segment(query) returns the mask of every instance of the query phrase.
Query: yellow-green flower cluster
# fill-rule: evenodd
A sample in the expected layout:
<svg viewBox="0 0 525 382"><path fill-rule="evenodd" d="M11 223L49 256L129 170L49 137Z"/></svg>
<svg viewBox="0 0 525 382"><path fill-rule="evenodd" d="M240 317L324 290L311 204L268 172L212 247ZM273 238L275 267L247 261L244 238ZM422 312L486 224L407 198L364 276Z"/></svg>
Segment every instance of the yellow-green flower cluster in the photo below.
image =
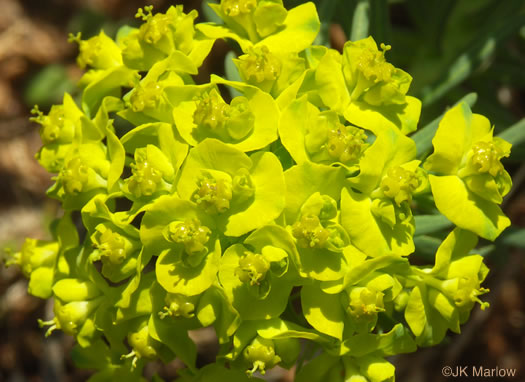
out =
<svg viewBox="0 0 525 382"><path fill-rule="evenodd" d="M29 293L54 300L54 319L44 323L77 338L75 354L84 366L98 370L96 380L141 380L145 363L156 358L166 363L177 357L188 367L181 381L251 381L276 365L291 368L299 357L301 338L324 351L302 368L298 381L393 381L395 368L384 358L441 342L448 329L458 333L474 305L487 290L481 286L488 272L481 256L473 253L478 235L492 241L510 224L498 206L512 183L500 160L509 155L510 144L493 136L490 122L461 103L445 114L434 138L434 153L427 158L416 158L416 143L407 135L417 128L422 102L408 94L412 76L387 61L389 45L377 44L372 37L346 43L342 52L313 44L321 25L313 2L286 10L281 0L224 0L211 6L224 24L196 23L197 11L185 13L181 5L156 14L150 6L136 12L143 25L121 28L115 41L103 32L84 41L79 34L70 38L79 44L78 65L87 70L79 84L83 89L80 106L66 93L62 104L53 106L47 115L34 108L43 144L36 159L56 177L48 194L61 202L65 213L52 227L54 241L46 242L29 239L20 252L11 254L9 262L19 264L29 280ZM439 247L434 266L412 266L407 257L416 250L414 238L419 201L430 202L456 226ZM233 59L237 81L212 74L207 83L195 83L216 39L234 40L238 48ZM188 331L212 325L221 345L216 364L196 369L197 348ZM128 121L127 128L114 127L116 117Z"/></svg>

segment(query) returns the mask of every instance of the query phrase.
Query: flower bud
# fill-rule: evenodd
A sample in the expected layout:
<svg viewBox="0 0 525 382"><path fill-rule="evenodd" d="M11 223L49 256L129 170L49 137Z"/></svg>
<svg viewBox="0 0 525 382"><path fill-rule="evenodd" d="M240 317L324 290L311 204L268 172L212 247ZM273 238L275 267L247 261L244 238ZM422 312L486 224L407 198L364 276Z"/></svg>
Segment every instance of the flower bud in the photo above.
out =
<svg viewBox="0 0 525 382"><path fill-rule="evenodd" d="M121 356L121 359L132 358L132 366L134 369L139 358L154 359L157 357L157 349L160 344L149 335L149 330L148 325L144 325L142 328L137 331L129 333L127 337L128 343L132 347L132 351L129 354Z"/></svg>
<svg viewBox="0 0 525 382"><path fill-rule="evenodd" d="M242 96L237 96L231 101L230 106L225 113L226 117L225 126L226 133L230 139L237 141L244 139L254 128L255 117L250 108L249 102L247 98Z"/></svg>
<svg viewBox="0 0 525 382"><path fill-rule="evenodd" d="M181 6L170 7L166 13L162 13L152 14L153 6L146 6L144 9L140 8L135 16L146 22L140 26L138 33L138 37L141 41L154 46L165 54L170 54L174 48L188 54L191 50L193 43L194 27L193 23L198 14L195 10L186 15L183 11L183 7Z"/></svg>
<svg viewBox="0 0 525 382"><path fill-rule="evenodd" d="M357 164L363 153L369 145L366 141L367 137L363 129L350 125L344 125L340 120L338 114L332 111L326 111L321 113L309 123L308 131L305 137L305 148L313 162L329 163L338 162L346 165Z"/></svg>
<svg viewBox="0 0 525 382"><path fill-rule="evenodd" d="M255 186L250 175L249 171L245 168L241 168L233 178L232 183L232 194L234 199L238 202L242 202L249 199L254 195L255 191Z"/></svg>
<svg viewBox="0 0 525 382"><path fill-rule="evenodd" d="M186 253L191 256L192 255L201 253L205 249L211 233L210 229L206 226L202 226L198 219L194 219L183 222L173 222L168 225L165 236L168 241L184 245Z"/></svg>
<svg viewBox="0 0 525 382"><path fill-rule="evenodd" d="M257 5L257 0L222 0L220 5L222 12L226 15L230 17L235 17L241 15L245 15L250 13L254 11Z"/></svg>
<svg viewBox="0 0 525 382"><path fill-rule="evenodd" d="M231 180L224 178L216 179L213 175L208 172L204 172L198 183L198 188L193 195L193 200L204 209L207 213L214 214L222 213L226 211L230 208L230 202L233 196Z"/></svg>
<svg viewBox="0 0 525 382"><path fill-rule="evenodd" d="M245 283L249 283L251 285L259 285L261 281L265 278L267 272L270 268L270 263L266 260L264 256L260 254L256 254L247 251L244 256L240 259L238 268L237 266L235 273L241 282Z"/></svg>
<svg viewBox="0 0 525 382"><path fill-rule="evenodd" d="M158 313L160 318L163 319L168 316L177 318L181 317L188 318L194 317L195 313L195 298L186 296L181 294L171 293L167 293L165 300L166 306L163 307L163 311Z"/></svg>
<svg viewBox="0 0 525 382"><path fill-rule="evenodd" d="M81 158L77 156L67 162L66 164L59 174L58 179L62 182L65 193L75 196L85 191L89 181L89 167L85 165Z"/></svg>
<svg viewBox="0 0 525 382"><path fill-rule="evenodd" d="M135 159L135 163L131 164L132 176L127 179L128 190L137 197L150 196L157 192L167 187L162 180L171 181L174 173L172 165L168 159L160 149L153 145L148 145L144 148L137 148L134 155Z"/></svg>
<svg viewBox="0 0 525 382"><path fill-rule="evenodd" d="M57 323L57 327L66 333L71 335L75 335L93 308L93 303L89 301L73 301L63 305L59 301L55 301L55 312Z"/></svg>
<svg viewBox="0 0 525 382"><path fill-rule="evenodd" d="M165 14L159 13L155 15L152 14L153 6L145 6L144 9L139 8L135 17L140 18L146 22L140 27L139 34L140 38L144 41L150 44L154 44L160 40L160 39L168 34L169 30L169 25L171 21L169 16Z"/></svg>
<svg viewBox="0 0 525 382"><path fill-rule="evenodd" d="M139 358L141 357L150 358L150 359L155 357L157 353L155 349L152 345L154 340L149 336L149 330L147 324L143 328L136 332L128 334L128 341Z"/></svg>
<svg viewBox="0 0 525 382"><path fill-rule="evenodd" d="M134 112L140 112L146 109L153 109L157 107L163 95L161 86L156 82L151 82L143 86L139 83L131 95L130 98L131 107Z"/></svg>
<svg viewBox="0 0 525 382"><path fill-rule="evenodd" d="M276 80L281 73L281 62L276 56L272 54L266 46L254 48L247 53L241 56L236 61L240 74L245 81L257 85L267 81L272 82Z"/></svg>
<svg viewBox="0 0 525 382"><path fill-rule="evenodd" d="M31 118L31 120L41 125L40 131L40 136L43 144L46 145L53 143L71 143L74 135L74 126L72 122L66 119L63 105L53 105L49 111L48 115L44 115L36 106L31 112L37 116Z"/></svg>
<svg viewBox="0 0 525 382"><path fill-rule="evenodd" d="M333 252L342 252L344 248L350 244L350 240L347 233L342 226L336 223L331 222L326 224L325 228L329 231L329 236L324 247L329 250Z"/></svg>
<svg viewBox="0 0 525 382"><path fill-rule="evenodd" d="M92 320L91 316L94 311L100 304L103 297L99 297L91 300L73 301L65 303L61 302L59 298L55 298L54 303L54 309L55 317L50 321L45 322L39 319L39 326L42 327L49 324L50 326L46 333L46 337L50 335L55 329L60 329L64 331L64 333L75 336L79 333L88 320Z"/></svg>
<svg viewBox="0 0 525 382"><path fill-rule="evenodd" d="M361 156L368 145L366 142L367 137L362 129L352 126L346 126L340 123L328 132L327 142L325 147L331 157L342 163L346 163L350 162L354 163L358 161Z"/></svg>
<svg viewBox="0 0 525 382"><path fill-rule="evenodd" d="M412 194L419 186L419 182L417 174L415 172L407 170L400 166L398 166L389 168L386 175L381 181L380 187L384 195L395 200L396 204L399 206L403 202L411 202L412 198Z"/></svg>
<svg viewBox="0 0 525 382"><path fill-rule="evenodd" d="M99 250L102 260L107 261L112 264L120 264L127 258L127 249L132 245L123 236L116 232L115 232L108 228L102 227L101 228L97 227L97 231L92 239L94 242L94 246Z"/></svg>
<svg viewBox="0 0 525 382"><path fill-rule="evenodd" d="M122 64L122 59L120 50L116 43L102 31L98 35L86 40L81 40L81 34L79 33L75 36L70 33L69 42L77 42L79 45L79 54L77 58L78 65L83 69L89 66L96 69L108 69Z"/></svg>
<svg viewBox="0 0 525 382"><path fill-rule="evenodd" d="M300 220L295 223L292 227L292 234L297 240L297 245L302 248L322 248L325 244L330 235L330 232L322 226L318 217L314 215L303 215Z"/></svg>
<svg viewBox="0 0 525 382"><path fill-rule="evenodd" d="M377 313L380 312L385 311L384 307L383 298L384 294L382 292L366 287L354 287L347 291L348 292L349 302L346 308L347 313L357 321L362 322L374 322L377 318Z"/></svg>
<svg viewBox="0 0 525 382"><path fill-rule="evenodd" d="M394 303L394 309L399 312L403 312L405 309L408 303L410 295L409 294L407 290L403 290L397 295L393 301Z"/></svg>
<svg viewBox="0 0 525 382"><path fill-rule="evenodd" d="M500 161L502 157L507 156L501 149L492 142L480 141L473 145L471 152L471 164L478 173L488 173L493 176L497 176L500 172L505 171L503 166Z"/></svg>
<svg viewBox="0 0 525 382"><path fill-rule="evenodd" d="M386 61L385 53L391 49L390 45L381 44L381 51L372 49L363 49L362 54L356 64L365 78L374 82L378 82L382 81L387 82L391 80L394 66Z"/></svg>
<svg viewBox="0 0 525 382"><path fill-rule="evenodd" d="M21 251L8 256L6 264L8 266L15 264L20 266L25 277L29 277L33 271L41 267L53 267L58 254L59 246L57 242L47 242L29 238L27 238L22 246Z"/></svg>
<svg viewBox="0 0 525 382"><path fill-rule="evenodd" d="M275 351L273 341L259 337L258 337L253 340L251 344L244 349L243 355L246 360L254 366L251 370L247 370L247 374L251 376L254 372L258 371L264 375L266 371L266 368L272 368L281 361L281 358L275 354Z"/></svg>
<svg viewBox="0 0 525 382"><path fill-rule="evenodd" d="M227 113L229 106L222 98L216 89L212 89L209 93L204 93L201 98L197 100L197 106L193 116L195 124L202 126L213 131L214 130L219 129L223 127L227 117Z"/></svg>
<svg viewBox="0 0 525 382"><path fill-rule="evenodd" d="M472 277L461 277L458 281L458 285L456 293L454 295L454 301L456 305L461 308L469 305L476 302L480 304L482 311L490 305L488 302L484 302L480 300L478 296L482 295L489 292L489 289L480 287L480 281Z"/></svg>
<svg viewBox="0 0 525 382"><path fill-rule="evenodd" d="M318 191L310 196L301 208L301 215L313 215L318 216L320 220L328 220L332 219L336 217L338 212L337 203L334 199L327 195L321 195Z"/></svg>
<svg viewBox="0 0 525 382"><path fill-rule="evenodd" d="M249 102L247 98L242 96L235 97L228 105L216 89L212 89L210 92L206 92L196 99L196 108L193 115L193 119L198 128L205 129L204 135L217 137L224 141L238 141L243 139L253 130L254 124L254 116L250 108Z"/></svg>
<svg viewBox="0 0 525 382"><path fill-rule="evenodd" d="M361 100L369 104L377 106L392 104L403 104L412 79L408 73L396 68L385 60L385 52L392 48L388 45L381 44L379 50L376 43L371 36L367 38L354 42L350 41L345 44L343 54L343 72L348 89L352 100Z"/></svg>

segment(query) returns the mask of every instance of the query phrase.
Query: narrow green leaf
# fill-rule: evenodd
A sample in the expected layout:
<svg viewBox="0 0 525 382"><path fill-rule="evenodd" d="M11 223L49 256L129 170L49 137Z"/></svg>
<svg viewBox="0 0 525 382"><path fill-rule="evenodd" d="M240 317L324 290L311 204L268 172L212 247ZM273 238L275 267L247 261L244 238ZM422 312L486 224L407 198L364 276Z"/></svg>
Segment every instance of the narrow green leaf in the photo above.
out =
<svg viewBox="0 0 525 382"><path fill-rule="evenodd" d="M425 259L428 256L434 256L438 248L442 241L440 239L425 235L422 235L414 237L414 242L417 254L425 255Z"/></svg>
<svg viewBox="0 0 525 382"><path fill-rule="evenodd" d="M486 257L492 253L496 248L497 246L493 244L489 244L491 245L484 246L473 250L468 253L471 254L477 254L483 256L481 257ZM523 244L523 248L525 248L525 241Z"/></svg>
<svg viewBox="0 0 525 382"><path fill-rule="evenodd" d="M503 242L505 245L518 247L521 248L525 248L525 228L519 229L515 227L512 227L502 235L499 241Z"/></svg>
<svg viewBox="0 0 525 382"><path fill-rule="evenodd" d="M321 21L321 22L328 23L332 21L334 17L335 11L336 11L339 0L334 0L332 1L319 1L317 2L317 6L319 17Z"/></svg>
<svg viewBox="0 0 525 382"><path fill-rule="evenodd" d="M369 21L370 5L368 0L358 0L354 13L352 21L352 26L350 34L350 41L356 41L367 37L369 33Z"/></svg>
<svg viewBox="0 0 525 382"><path fill-rule="evenodd" d="M443 44L443 40L447 37L445 31L448 26L448 24L452 18L450 17L457 3L455 0L440 0L438 1L433 1L431 6L421 3L421 5L425 11L425 17L421 18L423 28L426 38L421 38L429 48L440 51Z"/></svg>
<svg viewBox="0 0 525 382"><path fill-rule="evenodd" d="M41 106L46 106L52 103L59 103L65 92L73 92L75 89L75 84L68 76L66 68L61 65L51 65L46 67L36 74L29 82L24 92L24 98L27 104L30 105L38 104Z"/></svg>
<svg viewBox="0 0 525 382"><path fill-rule="evenodd" d="M215 0L209 0L202 3L202 16L203 14L205 20L209 22L212 22L216 24L222 24L224 23L222 19L217 15L209 5L210 3L213 4L218 4L219 2Z"/></svg>
<svg viewBox="0 0 525 382"><path fill-rule="evenodd" d="M438 128L440 122L443 117L444 113L438 117L412 135L411 138L415 141L417 150L417 157L420 158L429 151L432 147L432 140ZM477 100L477 93L469 93L459 100L455 105L463 102L467 104L472 108Z"/></svg>
<svg viewBox="0 0 525 382"><path fill-rule="evenodd" d="M424 106L430 105L439 99L452 88L459 84L467 78L485 61L494 53L499 43L511 34L520 29L525 23L525 15L518 14L506 20L498 29L489 32L484 36L481 37L477 36L475 41L471 43L470 48L466 52L462 54L451 64L443 75L439 79L436 85L423 89L422 100Z"/></svg>
<svg viewBox="0 0 525 382"><path fill-rule="evenodd" d="M226 77L228 80L242 82L239 72L233 61L234 58L237 58L235 53L233 51L229 51L226 55L224 65ZM244 95L240 91L232 87L228 87L228 89L232 98Z"/></svg>
<svg viewBox="0 0 525 382"><path fill-rule="evenodd" d="M520 165L524 163L525 163L525 145L516 145L512 147L511 153L509 158L506 158L506 162L510 164L511 163L519 164Z"/></svg>
<svg viewBox="0 0 525 382"><path fill-rule="evenodd" d="M384 43L386 44L390 42L390 32L389 11L388 4L387 0L374 0L369 2L370 6L370 29L369 34L373 36L375 40L379 43Z"/></svg>
<svg viewBox="0 0 525 382"><path fill-rule="evenodd" d="M525 142L525 117L518 122L501 132L498 137L502 138L515 146L524 142Z"/></svg>
<svg viewBox="0 0 525 382"><path fill-rule="evenodd" d="M445 216L441 215L420 215L415 217L415 224L416 226L415 235L423 235L433 233L450 227L454 224L448 220Z"/></svg>
<svg viewBox="0 0 525 382"><path fill-rule="evenodd" d="M320 32L317 37L315 43L321 45L330 46L330 25L333 20L336 9L339 2L338 0L333 0L329 1L315 1L319 17L321 24Z"/></svg>

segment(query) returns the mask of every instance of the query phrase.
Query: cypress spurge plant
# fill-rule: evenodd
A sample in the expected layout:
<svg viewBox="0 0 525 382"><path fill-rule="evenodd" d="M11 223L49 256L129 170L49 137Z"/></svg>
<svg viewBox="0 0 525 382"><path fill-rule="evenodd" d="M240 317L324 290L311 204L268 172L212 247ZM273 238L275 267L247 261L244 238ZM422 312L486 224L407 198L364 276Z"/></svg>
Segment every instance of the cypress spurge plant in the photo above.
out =
<svg viewBox="0 0 525 382"><path fill-rule="evenodd" d="M485 309L483 282L489 271L475 248L479 237L493 241L510 223L498 206L512 183L500 160L509 155L510 143L493 136L491 123L462 102L445 113L433 140L434 152L426 158L416 157L416 144L408 135L417 129L422 103L408 94L412 76L387 61L389 47L370 38L346 42L342 53L313 43L321 27L314 4L308 2L287 11L280 0L226 0L210 6L224 23L195 23L196 11L185 13L181 5L155 15L149 6L136 14L143 22L139 28L123 27L114 40L102 33L88 39L71 36L79 45L78 65L87 70L79 83L83 93L78 106L69 94L46 114L34 108L43 144L36 158L55 177L47 195L62 202L64 215L52 224L53 241L27 240L20 252L11 255L7 264L19 264L29 280L29 293L54 300L54 319L40 324L76 337L77 344L72 354L79 366L97 370L91 381L142 380L143 365L156 358L168 363L177 356L187 367L180 371L180 381L243 381L253 379L278 365L287 368L297 365L296 381L394 381L395 369L386 357L441 343L448 330L458 333L477 302ZM433 265L411 265L417 217L423 211L444 215L454 226L437 251ZM212 74L208 83L196 84L194 79L217 38L236 43L240 53L232 61L238 73L237 81ZM188 331L212 326L221 346L215 363L196 369L196 347ZM82 233L74 223L72 216L81 216Z"/></svg>

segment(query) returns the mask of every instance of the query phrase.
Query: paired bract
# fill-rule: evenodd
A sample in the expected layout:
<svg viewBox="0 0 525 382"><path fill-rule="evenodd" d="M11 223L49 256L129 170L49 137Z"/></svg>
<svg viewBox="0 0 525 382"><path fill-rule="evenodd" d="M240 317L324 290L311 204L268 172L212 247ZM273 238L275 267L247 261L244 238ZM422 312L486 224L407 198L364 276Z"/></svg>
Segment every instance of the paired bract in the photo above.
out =
<svg viewBox="0 0 525 382"><path fill-rule="evenodd" d="M79 366L98 370L91 381L142 380L142 370L147 360L180 358L187 368L180 371L182 381L244 381L277 365L288 368L297 363L302 345L318 347L324 351L303 366L300 360L296 381L394 381L394 366L384 358L442 342L447 330L459 332L474 305L487 290L480 286L489 271L475 250L478 236L493 241L510 223L498 207L512 183L500 160L509 155L510 144L493 136L490 122L461 103L445 113L434 138L434 152L427 158L416 158L416 145L407 134L416 130L422 102L407 95L412 77L385 59L390 46L376 44L372 37L344 44L343 53L313 43L321 25L314 5L310 2L286 11L280 0L225 0L211 6L224 23L194 23L197 12L184 13L181 5L154 15L150 6L136 13L144 21L139 28L121 27L114 41L102 32L86 40L73 36L79 47L78 65L87 69L79 84L83 90L79 107L69 94L46 115L34 108L43 144L36 159L55 176L47 195L61 201L65 214L52 225L53 241L45 242L28 239L21 251L12 255L8 263L20 264L34 296L54 299L54 320L40 323L74 336L78 343L72 355ZM440 245L433 265L411 265L408 256L414 252L415 217L421 200L435 200L435 209L457 226ZM236 46L237 81L212 74L208 83L194 82L216 39L227 39ZM195 329L213 326L220 345L216 363L196 369L197 347L188 333ZM77 217L81 217L83 229L79 231Z"/></svg>

